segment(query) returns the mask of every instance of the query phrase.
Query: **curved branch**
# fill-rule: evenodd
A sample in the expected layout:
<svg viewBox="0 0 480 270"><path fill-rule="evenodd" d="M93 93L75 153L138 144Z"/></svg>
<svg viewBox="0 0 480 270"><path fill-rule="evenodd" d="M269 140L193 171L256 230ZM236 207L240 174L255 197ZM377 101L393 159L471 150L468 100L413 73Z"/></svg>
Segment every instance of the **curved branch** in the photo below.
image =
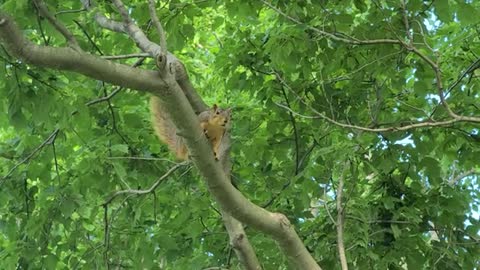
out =
<svg viewBox="0 0 480 270"><path fill-rule="evenodd" d="M122 24L122 31L117 31L126 33L137 45L142 51L148 53L153 57L155 57L162 52L162 47L148 39L144 32L135 24L129 16L123 4L120 0L114 0L114 3L121 13L124 20L125 24ZM167 51L167 64L171 64L174 66L176 79L181 88L181 89L186 96L196 113L204 111L208 109L208 107L200 97L195 89L188 79L188 75L186 70L182 63L171 53Z"/></svg>
<svg viewBox="0 0 480 270"><path fill-rule="evenodd" d="M372 132L383 132L400 131L404 131L417 128L430 127L446 126L451 125L457 122L480 122L480 119L468 117L467 118L463 117L441 121L435 121L437 122L430 121L420 122L408 125L402 126L394 126L382 128L370 128L366 127L342 123L335 120L317 111L314 111L315 115L311 116L301 114L292 110L288 107L282 104L276 103L275 104L280 107L283 108L297 116L304 118L313 119L323 119L331 123L344 128L348 128L355 129L363 131Z"/></svg>
<svg viewBox="0 0 480 270"><path fill-rule="evenodd" d="M61 48L41 47L33 44L25 39L11 17L0 11L0 39L13 54L29 63L39 66L57 69L73 71L90 77L137 90L151 92L160 97L161 105L168 112L179 133L184 135L186 145L194 163L198 169L210 192L224 211L240 221L272 237L278 244L291 263L300 269L321 269L306 248L285 215L278 213L272 213L252 203L231 184L220 163L214 160L212 149L199 124L198 119L174 76L163 76L157 72L149 72L110 62L85 53L78 52L68 48Z"/></svg>
<svg viewBox="0 0 480 270"><path fill-rule="evenodd" d="M37 147L26 157L19 162L8 171L7 174L0 179L0 184L2 184L4 180L10 176L20 165L30 160L35 154L41 150L47 145L53 143L53 142L58 134L59 130L58 128L51 133L47 139L46 139Z"/></svg>
<svg viewBox="0 0 480 270"><path fill-rule="evenodd" d="M381 132L400 131L404 131L417 128L430 127L444 126L448 126L458 122L465 122L480 123L480 117L461 116L453 113L451 119L447 119L442 121L430 121L432 120L423 121L403 126L394 126L382 128L372 128L342 123L335 120L316 110L311 106L291 88L289 84L276 72L274 72L281 84L285 86L288 90L294 94L300 102L307 106L315 115L311 116L303 115L299 113L294 111L289 107L282 104L276 103L275 104L280 107L283 108L297 116L305 118L314 119L323 119L331 123L344 128L350 128L370 132ZM436 64L432 62L433 65L432 68L437 68ZM438 68L435 72L439 71ZM440 85L441 88L441 82Z"/></svg>
<svg viewBox="0 0 480 270"><path fill-rule="evenodd" d="M107 199L105 201L102 205L104 207L111 203L115 198L121 195L126 194L144 195L147 194L154 192L155 190L165 179L179 168L188 164L188 162L183 162L177 164L171 168L163 175L155 181L153 185L150 188L143 190L132 189L122 190L116 192Z"/></svg>
<svg viewBox="0 0 480 270"><path fill-rule="evenodd" d="M314 27L307 25L299 20L292 17L287 14L274 6L270 3L265 0L261 0L265 5L287 19L299 25L305 25L305 27L319 34L327 37L334 40L354 45L364 45L387 44L394 44L401 45L402 43L401 41L392 39L387 39L365 40L360 40L343 34L341 35L345 36L349 38L344 38L336 35L332 33L324 31Z"/></svg>
<svg viewBox="0 0 480 270"><path fill-rule="evenodd" d="M138 27L129 15L122 1L118 0L111 0L119 12L123 20L125 31L141 50L150 54L155 57L156 55L160 54L162 50L160 46L154 42L150 41L143 31ZM167 57L168 63L172 63L178 61L172 54L168 54Z"/></svg>
<svg viewBox="0 0 480 270"><path fill-rule="evenodd" d="M115 32L124 33L126 32L124 25L122 23L112 20L108 18L104 15L99 12L95 12L94 16L95 22L103 28L108 29ZM80 0L86 10L91 10L94 6L93 0Z"/></svg>
<svg viewBox="0 0 480 270"><path fill-rule="evenodd" d="M474 168L467 171L456 176L451 178L449 182L452 185L456 184L459 181L468 176L476 174L480 174L480 170Z"/></svg>
<svg viewBox="0 0 480 270"><path fill-rule="evenodd" d="M281 10L265 0L260 0L268 7L287 19L299 25L304 25L306 28L311 30L330 39L352 45L364 45L387 44L400 45L404 47L415 54L427 63L434 71L436 79L437 91L442 105L454 122L480 122L480 118L476 117L462 116L455 113L450 107L447 101L446 101L443 87L440 67L435 62L413 45L412 36L409 30L408 18L406 16L405 3L403 0L404 16L404 22L407 32L407 36L410 40L408 44L399 39L384 39L362 40L351 37L344 34L340 36L336 33L327 32L317 28L307 25L301 21L290 16ZM372 131L361 127L357 129ZM422 124L418 127L426 126L430 126L430 124L426 125ZM435 124L435 126L440 125L446 125L444 124Z"/></svg>
<svg viewBox="0 0 480 270"><path fill-rule="evenodd" d="M36 45L25 39L11 17L0 11L0 39L6 46L10 53L30 64L37 66L60 70L73 71L92 78L114 84L120 86L146 92L154 92L155 89L164 89L166 86L162 80L158 77L158 72L132 68L127 65L120 64L105 60L87 53L76 51L70 48L56 48Z"/></svg>
<svg viewBox="0 0 480 270"><path fill-rule="evenodd" d="M179 85L165 77L166 82L169 86L169 93L162 97L161 102L161 106L166 109L174 122L179 134L183 134L188 149L194 163L205 181L210 192L224 211L240 221L268 235L275 239L289 260L300 269L321 269L317 264L304 245L291 224L285 215L278 213L272 213L254 204L248 200L228 181L228 177L223 170L220 163L214 160L214 156L206 138L200 128L191 128L199 125L195 114L192 108L182 92Z"/></svg>

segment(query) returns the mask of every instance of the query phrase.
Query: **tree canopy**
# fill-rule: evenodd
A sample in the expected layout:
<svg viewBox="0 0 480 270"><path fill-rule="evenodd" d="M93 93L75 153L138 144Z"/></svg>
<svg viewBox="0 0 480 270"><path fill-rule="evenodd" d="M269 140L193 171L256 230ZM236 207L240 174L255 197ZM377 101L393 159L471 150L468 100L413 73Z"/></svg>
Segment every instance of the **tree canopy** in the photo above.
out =
<svg viewBox="0 0 480 270"><path fill-rule="evenodd" d="M272 0L226 1L200 0L118 0L106 1L0 0L0 114L0 183L0 269L306 269L476 269L480 263L479 179L480 171L480 1L460 0L414 1L401 0L297 1ZM215 161L194 116L214 104L233 110L226 160ZM192 161L179 163L154 134L148 104L150 94L160 96L192 155Z"/></svg>

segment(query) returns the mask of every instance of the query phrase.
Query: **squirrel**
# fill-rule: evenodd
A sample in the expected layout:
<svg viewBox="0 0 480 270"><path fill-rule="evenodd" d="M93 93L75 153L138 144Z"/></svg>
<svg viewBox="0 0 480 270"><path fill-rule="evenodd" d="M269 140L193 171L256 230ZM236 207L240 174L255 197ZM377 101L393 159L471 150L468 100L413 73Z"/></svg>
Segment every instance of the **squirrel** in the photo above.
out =
<svg viewBox="0 0 480 270"><path fill-rule="evenodd" d="M188 160L188 151L186 146L181 137L177 135L175 126L166 112L162 108L159 97L152 96L150 100L150 105L152 121L153 126L159 139L167 145L171 152L173 152L178 160ZM203 132L212 145L213 150L216 160L219 160L219 152L223 136L227 128L227 125L230 120L231 109L220 109L215 103L210 110L199 113L198 118L200 122L200 126L203 130Z"/></svg>

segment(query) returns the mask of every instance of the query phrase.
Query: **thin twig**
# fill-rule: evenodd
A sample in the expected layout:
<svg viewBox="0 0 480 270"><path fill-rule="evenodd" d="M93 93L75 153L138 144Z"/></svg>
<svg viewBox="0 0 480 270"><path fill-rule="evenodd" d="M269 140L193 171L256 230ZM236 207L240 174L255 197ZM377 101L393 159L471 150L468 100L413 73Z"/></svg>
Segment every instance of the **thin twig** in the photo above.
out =
<svg viewBox="0 0 480 270"><path fill-rule="evenodd" d="M469 74L473 73L476 69L480 68L480 58L475 60L459 77L447 90L446 92L447 96L450 92L452 90Z"/></svg>
<svg viewBox="0 0 480 270"><path fill-rule="evenodd" d="M98 103L108 101L112 98L119 92L124 88L120 87L117 87L116 89L106 96L104 96L100 98L93 100L90 101L85 104L86 106L90 106Z"/></svg>
<svg viewBox="0 0 480 270"><path fill-rule="evenodd" d="M299 145L299 136L296 124L296 120L292 113L290 111L289 113L290 121L291 121L293 129L294 134L295 148L295 170L294 175L298 175L300 167L300 163L299 150L300 152ZM286 104L289 108L291 108L289 100L285 90L283 86L281 86L281 88Z"/></svg>
<svg viewBox="0 0 480 270"><path fill-rule="evenodd" d="M179 168L189 163L187 162L183 162L176 165L169 169L166 173L156 180L154 184L149 188L145 190L142 190L130 189L118 191L116 192L107 199L102 205L104 206L109 204L117 197L124 194L132 194L141 195L150 193L154 191L165 179Z"/></svg>
<svg viewBox="0 0 480 270"><path fill-rule="evenodd" d="M59 131L59 129L57 128L50 134L48 138L44 141L26 157L18 163L13 167L10 170L1 180L0 184L7 178L22 164L30 160L35 154L41 150L47 145L52 143L55 139Z"/></svg>
<svg viewBox="0 0 480 270"><path fill-rule="evenodd" d="M453 112L446 100L443 90L441 71L437 63L435 62L415 47L413 42L407 44L401 40L387 39L361 40L341 34L347 38L338 36L338 34L327 32L311 26L307 25L299 20L288 15L265 0L260 1L276 12L289 20L297 24L302 25L313 31L314 31L331 39L353 45L363 45L386 44L396 44L404 47L418 56L431 66L435 74L438 94L442 104L453 119L451 121L456 122L455 119L459 121L480 122L480 118L476 117L460 116ZM450 124L450 121L448 122L439 124L435 122L434 126ZM421 123L419 127L427 126L431 126L431 124ZM410 39L414 39L410 35L411 33L407 31ZM408 28L408 19L406 25ZM413 126L411 128L415 128L418 126ZM369 132L373 130L365 130Z"/></svg>
<svg viewBox="0 0 480 270"><path fill-rule="evenodd" d="M401 2L403 13L403 19L407 36L409 41L409 45L412 46L413 46L413 37L409 24L408 17L408 13L405 0L402 0Z"/></svg>
<svg viewBox="0 0 480 270"><path fill-rule="evenodd" d="M146 57L151 57L151 55L147 53L135 53L131 54L120 55L106 56L101 56L101 58L110 60L127 59L131 58Z"/></svg>
<svg viewBox="0 0 480 270"><path fill-rule="evenodd" d="M295 115L305 118L312 119L323 119L331 123L344 128L350 128L364 131L373 132L381 132L400 131L404 131L417 128L430 127L445 126L450 125L454 123L461 122L469 122L480 123L480 118L476 117L461 116L454 114L456 116L451 119L440 121L433 121L429 120L425 121L422 121L408 125L402 126L396 126L381 128L371 128L360 126L348 124L341 123L335 120L316 110L311 106L296 93L277 72L273 71L277 76L280 82L291 92L296 95L297 99L309 108L315 115L311 116L303 115L294 111L290 108L282 104L276 103L276 105L285 109L291 112Z"/></svg>
<svg viewBox="0 0 480 270"><path fill-rule="evenodd" d="M109 94L100 98L93 100L90 101L85 104L86 106L90 106L98 103L108 101L116 95L117 93L123 89L123 87L117 87L116 89ZM142 64L146 57L141 57L141 58L137 60L134 64L130 65L133 67L136 67ZM75 111L74 113L76 113Z"/></svg>
<svg viewBox="0 0 480 270"><path fill-rule="evenodd" d="M431 66L432 70L434 71L437 88L437 90L441 103L448 113L453 119L457 119L459 116L451 110L451 109L445 98L445 95L443 91L443 86L441 72L439 65L436 63L431 59L420 51L420 50L413 46L408 45L404 43L402 43L405 47L407 49L413 52L418 56L424 60L427 64ZM478 120L480 123L480 118Z"/></svg>
<svg viewBox="0 0 480 270"><path fill-rule="evenodd" d="M276 12L291 21L297 24L302 25L315 32L325 36L333 40L339 41L350 44L355 45L364 45L387 44L396 44L401 45L401 41L397 40L389 39L362 40L350 37L344 34L341 35L349 38L344 38L308 25L288 15L279 9L275 7L270 3L264 0L260 1Z"/></svg>
<svg viewBox="0 0 480 270"><path fill-rule="evenodd" d="M89 42L95 49L100 55L103 55L103 53L102 51L97 45L89 34L87 30L85 28L79 21L75 20L72 21L79 27L82 32L87 38Z"/></svg>
<svg viewBox="0 0 480 270"><path fill-rule="evenodd" d="M53 152L54 159L55 169L57 176L58 182L60 185L60 181L59 166L57 156L55 144L55 139L53 139L51 143Z"/></svg>
<svg viewBox="0 0 480 270"><path fill-rule="evenodd" d="M111 114L112 122L112 127L113 131L117 133L122 140L128 147L130 150L130 145L126 138L121 134L117 126L117 122L114 109L110 99L106 99L106 100L110 114ZM108 97L107 91L105 87L103 87L104 93L104 97Z"/></svg>
<svg viewBox="0 0 480 270"><path fill-rule="evenodd" d="M34 3L36 7L42 16L46 18L54 27L58 31L64 36L70 46L74 49L78 51L82 51L77 41L72 33L59 21L49 12L47 7L44 1L42 0L33 0Z"/></svg>
<svg viewBox="0 0 480 270"><path fill-rule="evenodd" d="M55 16L63 14L80 13L79 12L87 11L87 9L85 8L81 8L83 9L79 9L65 10L59 11L55 13Z"/></svg>
<svg viewBox="0 0 480 270"><path fill-rule="evenodd" d="M332 222L336 227L337 223L333 217L329 209L328 208L328 201L325 201L323 204L328 216L329 217L331 222ZM327 188L325 188L324 191L324 197L327 198Z"/></svg>
<svg viewBox="0 0 480 270"><path fill-rule="evenodd" d="M167 46L166 41L165 32L156 13L155 6L155 1L153 0L148 0L149 11L150 13L150 17L156 29L160 39L161 52L164 54L167 54Z"/></svg>
<svg viewBox="0 0 480 270"><path fill-rule="evenodd" d="M428 43L426 39L425 34L423 29L423 25L417 20L415 20L413 21L417 23L420 30L420 33L423 39L423 42L426 47L433 53L435 53L435 51Z"/></svg>
<svg viewBox="0 0 480 270"><path fill-rule="evenodd" d="M118 156L116 157L107 157L107 159L113 159L111 160L120 159L137 160L155 161L164 161L169 162L175 164L181 164L170 160L171 159L162 158L144 157L126 156Z"/></svg>
<svg viewBox="0 0 480 270"><path fill-rule="evenodd" d="M106 269L109 269L109 260L108 256L109 246L109 232L108 213L108 205L104 205L104 247L105 247L104 254L104 258L106 266Z"/></svg>
<svg viewBox="0 0 480 270"><path fill-rule="evenodd" d="M40 32L41 35L43 40L44 40L44 44L45 46L49 46L49 41L50 39L46 37L45 32L43 28L41 20L41 17L38 13L36 17L36 19Z"/></svg>
<svg viewBox="0 0 480 270"><path fill-rule="evenodd" d="M121 0L112 0L112 2L115 6L123 19L125 26L126 26L129 24L134 24L134 23L131 17L130 17L126 8Z"/></svg>
<svg viewBox="0 0 480 270"><path fill-rule="evenodd" d="M354 129L371 132L383 132L400 131L404 131L417 128L443 126L450 125L457 122L468 122L458 119L452 119L443 121L439 121L435 122L431 121L420 122L413 124L403 126L395 127L375 128L371 128L341 123L330 118L324 115L317 111L315 113L316 115L311 116L303 115L292 110L283 104L275 103L276 105L292 112L293 114L303 118L312 119L323 119L331 123L344 128L349 128Z"/></svg>
<svg viewBox="0 0 480 270"><path fill-rule="evenodd" d="M332 78L322 79L317 82L322 83L329 83L336 82L336 81L349 79L349 75L350 76L361 71L368 66L369 66L378 62L383 62L388 58L402 53L402 51L398 51L378 58L372 61L365 64L354 70L343 75L338 76Z"/></svg>
<svg viewBox="0 0 480 270"><path fill-rule="evenodd" d="M474 168L471 169L454 177L452 175L452 177L449 182L452 185L456 184L457 182L466 177L475 174L480 174L480 170L478 170Z"/></svg>

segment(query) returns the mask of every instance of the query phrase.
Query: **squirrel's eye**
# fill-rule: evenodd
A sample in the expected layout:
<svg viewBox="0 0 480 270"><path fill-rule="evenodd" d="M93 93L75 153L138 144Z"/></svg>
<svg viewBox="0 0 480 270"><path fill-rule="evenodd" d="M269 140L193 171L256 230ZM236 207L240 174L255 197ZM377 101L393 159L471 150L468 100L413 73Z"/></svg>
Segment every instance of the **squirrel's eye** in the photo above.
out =
<svg viewBox="0 0 480 270"><path fill-rule="evenodd" d="M221 113L218 111L215 113L218 115Z"/></svg>

